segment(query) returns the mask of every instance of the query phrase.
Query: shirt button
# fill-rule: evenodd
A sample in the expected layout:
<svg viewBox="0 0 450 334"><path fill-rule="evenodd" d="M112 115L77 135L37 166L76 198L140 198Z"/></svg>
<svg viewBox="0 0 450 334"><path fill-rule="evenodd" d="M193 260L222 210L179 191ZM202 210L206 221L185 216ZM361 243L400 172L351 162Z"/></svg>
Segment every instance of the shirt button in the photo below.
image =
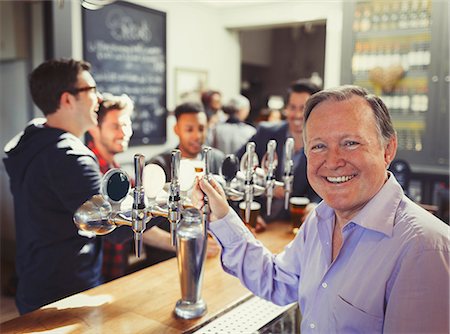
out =
<svg viewBox="0 0 450 334"><path fill-rule="evenodd" d="M310 323L309 327L312 329L313 329L317 326L313 323Z"/></svg>
<svg viewBox="0 0 450 334"><path fill-rule="evenodd" d="M325 281L323 284L322 282L322 287L325 288L329 287L328 286L328 285Z"/></svg>

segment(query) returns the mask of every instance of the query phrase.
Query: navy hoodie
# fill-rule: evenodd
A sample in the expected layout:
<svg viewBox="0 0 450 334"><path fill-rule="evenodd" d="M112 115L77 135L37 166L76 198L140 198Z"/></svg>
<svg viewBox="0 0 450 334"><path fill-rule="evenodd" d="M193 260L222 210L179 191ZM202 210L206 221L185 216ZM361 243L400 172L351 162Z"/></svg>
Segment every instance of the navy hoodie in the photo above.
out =
<svg viewBox="0 0 450 334"><path fill-rule="evenodd" d="M10 178L10 186L14 199L17 254L16 255L16 269L18 276L18 284L16 298L18 309L21 314L31 311L51 302L95 286L101 283L101 264L102 260L101 239L85 232L78 231L73 221L73 215L77 208L95 194L99 193L100 181L100 173L97 161L93 153L74 135L59 129L44 126L45 119L32 121L22 133L18 135L6 145L4 163Z"/></svg>

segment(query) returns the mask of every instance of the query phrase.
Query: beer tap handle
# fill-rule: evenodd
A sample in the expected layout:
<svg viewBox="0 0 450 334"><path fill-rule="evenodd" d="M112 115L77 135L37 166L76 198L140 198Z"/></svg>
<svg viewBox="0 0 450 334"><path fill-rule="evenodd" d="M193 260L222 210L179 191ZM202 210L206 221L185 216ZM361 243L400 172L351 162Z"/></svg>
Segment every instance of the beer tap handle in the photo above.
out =
<svg viewBox="0 0 450 334"><path fill-rule="evenodd" d="M267 215L270 216L271 214L271 209L272 205L274 188L275 184L275 177L274 173L275 167L275 153L277 144L275 140L270 140L267 145L267 163L266 168L267 166L266 185L267 207Z"/></svg>
<svg viewBox="0 0 450 334"><path fill-rule="evenodd" d="M250 218L251 209L251 205L253 201L253 175L254 171L253 160L255 154L255 148L256 146L254 142L249 142L246 146L246 157L247 161L245 175L245 183L244 187L245 191L245 201L246 205L245 210L245 218L246 222L249 222Z"/></svg>
<svg viewBox="0 0 450 334"><path fill-rule="evenodd" d="M289 199L292 192L293 182L293 158L294 142L294 138L287 138L285 145L285 151L284 172L284 176L283 178L285 190L285 201L284 206L286 210L289 208Z"/></svg>
<svg viewBox="0 0 450 334"><path fill-rule="evenodd" d="M204 174L207 180L209 181L211 176L210 173L210 165L209 167L210 160L210 156L211 148L209 147L205 147L202 149L203 153L204 165L205 167ZM203 222L205 225L205 231L207 231L207 225L209 214L209 203L208 198L205 194L204 199L204 203L202 215Z"/></svg>
<svg viewBox="0 0 450 334"><path fill-rule="evenodd" d="M142 249L143 237L143 233L145 229L146 225L146 218L147 218L145 202L145 194L143 184L143 173L145 162L145 157L141 154L136 154L134 157L135 181L135 186L133 196L132 221L132 228L134 233L135 247L136 256L140 257Z"/></svg>
<svg viewBox="0 0 450 334"><path fill-rule="evenodd" d="M171 180L169 189L168 208L168 219L170 223L171 245L176 247L176 231L177 225L181 219L180 196L179 171L181 156L181 151L177 149L173 149L171 153Z"/></svg>

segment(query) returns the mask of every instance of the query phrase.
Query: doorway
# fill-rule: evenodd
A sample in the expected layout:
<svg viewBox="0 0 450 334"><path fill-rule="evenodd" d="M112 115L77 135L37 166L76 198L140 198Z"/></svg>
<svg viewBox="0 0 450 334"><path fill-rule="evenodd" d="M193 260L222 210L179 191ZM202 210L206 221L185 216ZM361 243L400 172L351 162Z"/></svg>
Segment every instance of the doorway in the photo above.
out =
<svg viewBox="0 0 450 334"><path fill-rule="evenodd" d="M326 19L317 21L305 22L298 24L240 30L239 35L241 50L241 94L249 98L252 107L248 121L254 123L265 119L268 112L268 102L271 96L284 98L287 88L291 82L301 78L315 78L320 85L324 77L325 67Z"/></svg>

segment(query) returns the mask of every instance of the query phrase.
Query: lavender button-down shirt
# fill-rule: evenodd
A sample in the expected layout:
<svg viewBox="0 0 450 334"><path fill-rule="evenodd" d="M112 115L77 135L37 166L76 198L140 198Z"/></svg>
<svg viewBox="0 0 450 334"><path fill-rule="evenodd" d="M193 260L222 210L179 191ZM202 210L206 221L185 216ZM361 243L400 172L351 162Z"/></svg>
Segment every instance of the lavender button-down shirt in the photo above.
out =
<svg viewBox="0 0 450 334"><path fill-rule="evenodd" d="M286 304L298 301L303 317L301 328L302 333L449 333L449 287L450 227L406 198L392 173L385 185L374 197L343 229L343 244L337 258L332 262L332 233L334 226L334 211L323 202L309 216L294 240L290 242L282 253L274 256L256 240L232 209L223 219L210 223L210 229L223 247L221 260L225 271L239 278L244 285L255 294L278 304Z"/></svg>

